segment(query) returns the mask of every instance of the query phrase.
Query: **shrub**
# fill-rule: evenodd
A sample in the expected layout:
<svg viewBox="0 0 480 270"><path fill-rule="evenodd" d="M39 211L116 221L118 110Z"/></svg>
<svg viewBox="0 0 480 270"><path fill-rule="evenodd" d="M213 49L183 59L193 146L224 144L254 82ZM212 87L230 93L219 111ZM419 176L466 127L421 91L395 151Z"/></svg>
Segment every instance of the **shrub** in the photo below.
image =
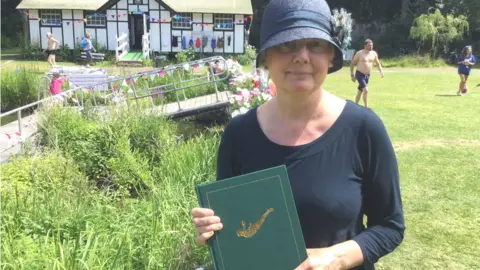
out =
<svg viewBox="0 0 480 270"><path fill-rule="evenodd" d="M28 104L38 100L38 95L37 88L38 82L37 78L39 77L34 72L39 72L38 68L34 68L26 69L25 67L21 67L15 71L5 71L1 73L2 98L1 99L1 110L6 111L14 109Z"/></svg>
<svg viewBox="0 0 480 270"><path fill-rule="evenodd" d="M43 131L50 141L57 141L57 150L50 152L50 145L46 147L46 155L18 158L3 168L9 177L2 179L2 268L20 269L26 265L34 269L56 268L70 269L91 268L100 265L108 269L124 268L133 269L193 269L209 260L208 250L193 243L195 233L188 210L197 205L194 188L196 184L214 180L216 165L216 151L219 141L219 134L201 136L176 144L174 131L169 122L139 113L130 113L139 109L134 107L132 111L119 112L110 119L93 121L83 119L78 112L61 111L56 107L45 109L49 118L43 121L45 126ZM121 189L116 192L108 189L99 189L89 184L82 167L101 153L109 167L112 180L120 176L127 180L132 176L150 180L149 192L136 199L127 198ZM96 136L93 141L90 134L102 131L109 136ZM149 158L151 153L159 153L160 159ZM90 154L75 155L75 150ZM113 147L93 148L108 144ZM14 189L12 183L24 189Z"/></svg>

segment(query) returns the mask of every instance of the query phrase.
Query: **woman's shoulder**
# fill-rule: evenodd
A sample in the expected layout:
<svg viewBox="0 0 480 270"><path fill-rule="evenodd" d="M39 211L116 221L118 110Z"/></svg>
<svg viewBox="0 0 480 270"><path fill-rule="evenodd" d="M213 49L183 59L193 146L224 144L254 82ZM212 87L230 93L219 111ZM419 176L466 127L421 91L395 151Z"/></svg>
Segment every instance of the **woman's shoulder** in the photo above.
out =
<svg viewBox="0 0 480 270"><path fill-rule="evenodd" d="M352 122L359 122L364 124L366 123L382 121L378 114L370 108L365 107L358 104L350 100L347 100L347 102L344 113L347 119L348 119Z"/></svg>
<svg viewBox="0 0 480 270"><path fill-rule="evenodd" d="M224 131L225 133L229 134L233 133L237 134L242 133L247 133L251 131L255 126L257 124L257 120L256 113L257 107L253 107L244 113L233 116L230 120L226 125Z"/></svg>

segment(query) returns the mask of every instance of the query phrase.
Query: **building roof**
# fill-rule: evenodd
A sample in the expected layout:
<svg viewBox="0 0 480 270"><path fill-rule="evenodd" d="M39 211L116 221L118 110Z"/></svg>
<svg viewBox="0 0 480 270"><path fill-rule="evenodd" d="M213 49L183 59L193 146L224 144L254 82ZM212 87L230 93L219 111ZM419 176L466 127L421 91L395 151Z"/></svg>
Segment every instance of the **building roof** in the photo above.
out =
<svg viewBox="0 0 480 270"><path fill-rule="evenodd" d="M158 2L165 5L169 8L176 12L207 13L218 13L237 14L252 15L253 11L251 3L251 0L224 0L220 1L204 0L155 0ZM58 9L91 10L95 11L103 7L108 3L116 2L118 1L106 0L22 0L16 9Z"/></svg>
<svg viewBox="0 0 480 270"><path fill-rule="evenodd" d="M24 0L15 8L20 9L57 9L80 10L91 10L96 11L101 7L109 1L107 0Z"/></svg>
<svg viewBox="0 0 480 270"><path fill-rule="evenodd" d="M224 0L220 1L206 0L163 0L162 2L170 8L176 12L206 13L218 13L237 14L252 15L253 11L251 3L251 0Z"/></svg>

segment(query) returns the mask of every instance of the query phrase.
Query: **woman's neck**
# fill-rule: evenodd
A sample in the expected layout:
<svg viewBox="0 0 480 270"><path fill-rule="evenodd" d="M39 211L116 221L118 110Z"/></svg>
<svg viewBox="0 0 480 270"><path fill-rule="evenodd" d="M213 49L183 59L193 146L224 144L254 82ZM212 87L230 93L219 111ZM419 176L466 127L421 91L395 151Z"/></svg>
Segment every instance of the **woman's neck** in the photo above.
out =
<svg viewBox="0 0 480 270"><path fill-rule="evenodd" d="M276 113L279 118L283 120L297 119L308 120L314 119L322 116L324 111L323 106L323 102L326 96L325 92L322 88L318 90L310 93L306 93L302 96L300 93L286 94L282 93L278 94L274 100L274 104Z"/></svg>

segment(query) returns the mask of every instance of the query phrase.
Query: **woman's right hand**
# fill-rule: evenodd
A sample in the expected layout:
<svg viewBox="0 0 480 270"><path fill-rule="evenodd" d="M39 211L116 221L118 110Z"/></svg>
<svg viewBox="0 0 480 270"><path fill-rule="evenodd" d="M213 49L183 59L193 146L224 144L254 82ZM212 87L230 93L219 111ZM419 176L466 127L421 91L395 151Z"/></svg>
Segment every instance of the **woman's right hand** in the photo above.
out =
<svg viewBox="0 0 480 270"><path fill-rule="evenodd" d="M195 226L198 235L196 238L196 243L200 245L205 245L210 237L213 236L214 232L222 229L223 225L219 217L214 215L214 211L212 209L204 208L193 208L192 211L193 222Z"/></svg>

